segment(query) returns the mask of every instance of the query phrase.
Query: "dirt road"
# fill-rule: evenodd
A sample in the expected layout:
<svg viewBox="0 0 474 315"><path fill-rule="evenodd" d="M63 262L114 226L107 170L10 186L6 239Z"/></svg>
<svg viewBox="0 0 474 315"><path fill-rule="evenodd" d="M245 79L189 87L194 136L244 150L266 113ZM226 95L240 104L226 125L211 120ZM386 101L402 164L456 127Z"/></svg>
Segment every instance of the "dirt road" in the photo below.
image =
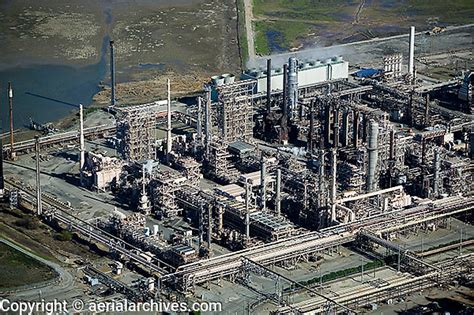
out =
<svg viewBox="0 0 474 315"><path fill-rule="evenodd" d="M253 16L253 8L252 1L254 0L244 0L245 18L245 24L246 28L248 49L249 59L250 61L254 59L255 57L254 33L253 26L252 27Z"/></svg>

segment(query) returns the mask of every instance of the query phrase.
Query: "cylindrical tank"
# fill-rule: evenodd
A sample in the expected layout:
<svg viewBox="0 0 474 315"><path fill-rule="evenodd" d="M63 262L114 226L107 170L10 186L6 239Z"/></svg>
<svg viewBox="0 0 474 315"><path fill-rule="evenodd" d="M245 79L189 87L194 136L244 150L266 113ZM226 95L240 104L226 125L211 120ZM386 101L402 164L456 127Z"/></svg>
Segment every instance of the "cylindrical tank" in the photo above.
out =
<svg viewBox="0 0 474 315"><path fill-rule="evenodd" d="M217 86L218 82L219 76L212 76L211 78L211 82L213 86Z"/></svg>
<svg viewBox="0 0 474 315"><path fill-rule="evenodd" d="M375 190L376 188L375 176L376 172L378 156L378 130L379 126L377 122L371 119L369 126L368 143L368 159L367 182L367 190L370 192Z"/></svg>
<svg viewBox="0 0 474 315"><path fill-rule="evenodd" d="M217 86L222 86L224 83L225 78L223 76L219 76L217 80Z"/></svg>
<svg viewBox="0 0 474 315"><path fill-rule="evenodd" d="M225 76L225 84L231 84L235 82L235 76L233 74L229 74L226 78Z"/></svg>
<svg viewBox="0 0 474 315"><path fill-rule="evenodd" d="M290 120L292 118L294 113L292 112L295 110L298 100L298 85L297 70L298 62L296 58L294 57L290 57L289 59L288 74L288 107Z"/></svg>

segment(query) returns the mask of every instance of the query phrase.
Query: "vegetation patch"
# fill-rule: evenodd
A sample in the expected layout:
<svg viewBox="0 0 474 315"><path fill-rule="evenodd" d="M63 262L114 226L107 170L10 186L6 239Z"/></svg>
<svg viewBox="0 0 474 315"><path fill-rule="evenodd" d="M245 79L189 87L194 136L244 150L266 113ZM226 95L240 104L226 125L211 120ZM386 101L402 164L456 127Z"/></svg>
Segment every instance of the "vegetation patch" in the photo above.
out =
<svg viewBox="0 0 474 315"><path fill-rule="evenodd" d="M332 272L325 274L321 276L315 277L305 281L300 281L299 284L305 286L310 286L314 284L327 282L362 272L362 266L358 266ZM377 260L366 263L363 267L364 272L367 271L384 266L385 262L382 260ZM298 287L294 284L289 287L284 290L286 291L292 291Z"/></svg>
<svg viewBox="0 0 474 315"><path fill-rule="evenodd" d="M2 267L2 271L0 274L0 290L5 289L9 289L29 284L32 284L49 280L55 277L55 273L52 269L38 261L12 248L5 244L0 243L0 266Z"/></svg>
<svg viewBox="0 0 474 315"><path fill-rule="evenodd" d="M312 24L301 22L294 22L275 20L266 20L262 21L256 21L254 25L256 33L255 44L256 53L262 55L266 55L276 51L285 51L291 49L294 45L296 40L300 38L304 38L313 27Z"/></svg>

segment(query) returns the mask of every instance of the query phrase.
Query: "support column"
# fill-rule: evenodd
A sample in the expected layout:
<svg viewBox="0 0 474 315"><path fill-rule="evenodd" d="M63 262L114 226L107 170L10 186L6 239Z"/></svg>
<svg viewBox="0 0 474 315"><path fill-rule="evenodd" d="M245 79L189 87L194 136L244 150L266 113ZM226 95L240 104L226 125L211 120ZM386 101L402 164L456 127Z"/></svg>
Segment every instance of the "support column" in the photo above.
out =
<svg viewBox="0 0 474 315"><path fill-rule="evenodd" d="M248 182L245 183L246 187L246 196L245 205L246 209L245 218L245 232L247 242L249 240L250 240L250 197L250 186Z"/></svg>
<svg viewBox="0 0 474 315"><path fill-rule="evenodd" d="M115 84L116 86L115 77L115 67L114 48L114 41L111 41L109 42L110 46L110 61L111 89L111 106L115 106L116 104L116 97Z"/></svg>
<svg viewBox="0 0 474 315"><path fill-rule="evenodd" d="M38 216L42 215L42 199L41 194L40 173L40 138L37 136L35 139L35 146L36 166L36 189L37 209L37 214Z"/></svg>
<svg viewBox="0 0 474 315"><path fill-rule="evenodd" d="M331 149L331 189L330 193L331 193L330 197L331 203L331 222L335 221L336 219L336 206L337 186L336 188L337 182L337 150L338 149L335 148Z"/></svg>
<svg viewBox="0 0 474 315"><path fill-rule="evenodd" d="M275 200L276 215L277 217L281 216L281 170L279 169L277 169L276 178L276 202Z"/></svg>
<svg viewBox="0 0 474 315"><path fill-rule="evenodd" d="M172 137L171 130L172 132L171 117L171 100L170 83L170 79L167 79L167 147L166 151L168 164L170 161L170 154L172 150Z"/></svg>
<svg viewBox="0 0 474 315"><path fill-rule="evenodd" d="M199 97L197 99L198 110L197 108L197 136L198 140L201 145L203 144L202 123L202 99L203 98Z"/></svg>
<svg viewBox="0 0 474 315"><path fill-rule="evenodd" d="M271 71L271 59L267 59L267 107L266 109L267 113L270 113L271 109L271 88L272 90L271 83L271 78L272 80Z"/></svg>
<svg viewBox="0 0 474 315"><path fill-rule="evenodd" d="M266 167L265 160L263 155L262 153L261 160L261 202L262 210L265 211L266 209Z"/></svg>
<svg viewBox="0 0 474 315"><path fill-rule="evenodd" d="M415 78L414 69L414 54L415 44L414 46L415 38L415 27L413 26L410 27L409 44L409 56L408 73L410 77L410 80L413 82Z"/></svg>
<svg viewBox="0 0 474 315"><path fill-rule="evenodd" d="M206 95L207 97L205 107L205 144L206 158L209 158L210 150L210 144L211 130L210 132L211 125L211 121L210 123L211 117L211 90L209 86L205 86L206 91Z"/></svg>
<svg viewBox="0 0 474 315"><path fill-rule="evenodd" d="M10 137L10 156L11 160L15 160L14 141L14 137L13 116L13 91L11 82L9 82L8 85L8 93L9 113L9 117Z"/></svg>
<svg viewBox="0 0 474 315"><path fill-rule="evenodd" d="M80 137L80 156L79 161L80 161L79 165L80 177L80 183L82 187L84 184L84 175L83 170L84 172L85 156L84 133L84 124L83 109L83 105L81 104L80 103L79 108L80 124L79 129Z"/></svg>

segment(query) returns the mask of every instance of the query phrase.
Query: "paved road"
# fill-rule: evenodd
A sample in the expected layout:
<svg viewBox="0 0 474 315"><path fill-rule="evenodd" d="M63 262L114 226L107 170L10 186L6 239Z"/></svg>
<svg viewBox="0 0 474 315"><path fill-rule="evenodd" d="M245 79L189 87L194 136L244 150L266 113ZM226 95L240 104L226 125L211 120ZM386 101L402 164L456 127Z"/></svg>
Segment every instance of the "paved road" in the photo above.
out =
<svg viewBox="0 0 474 315"><path fill-rule="evenodd" d="M67 271L59 265L43 258L25 249L6 239L0 238L0 242L1 242L38 261L50 267L56 271L59 276L59 281L45 287L41 287L41 283L37 285L41 288L27 288L16 292L11 295L11 298L18 300L39 300L40 298L39 292L41 289L41 298L48 300L65 296L65 294L74 288L74 277Z"/></svg>
<svg viewBox="0 0 474 315"><path fill-rule="evenodd" d="M255 57L254 33L252 24L253 18L253 8L252 1L254 0L244 0L245 21L245 25L247 36L248 52L249 56L249 60L253 60Z"/></svg>

